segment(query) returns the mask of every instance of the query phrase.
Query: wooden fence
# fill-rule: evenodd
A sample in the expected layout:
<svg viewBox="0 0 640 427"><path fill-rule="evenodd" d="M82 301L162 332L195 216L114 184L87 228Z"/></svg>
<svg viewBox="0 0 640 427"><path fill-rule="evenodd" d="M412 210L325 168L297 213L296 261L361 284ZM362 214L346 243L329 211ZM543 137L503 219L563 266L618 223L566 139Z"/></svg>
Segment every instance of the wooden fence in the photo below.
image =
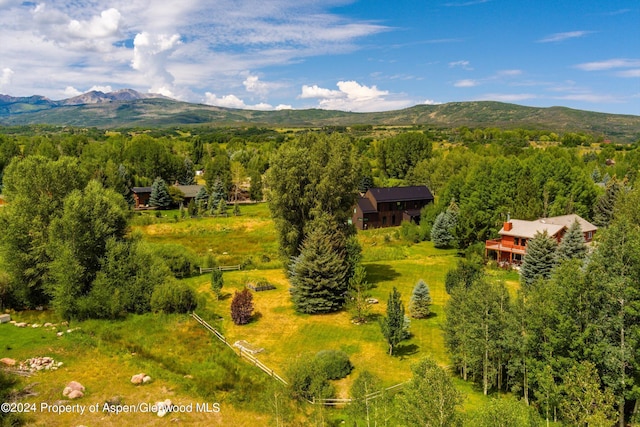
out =
<svg viewBox="0 0 640 427"><path fill-rule="evenodd" d="M202 274L207 272L211 272L215 269L214 268L220 271L227 271L240 270L242 269L241 265L233 265L231 266L225 266L211 267L207 268L199 267L200 274Z"/></svg>
<svg viewBox="0 0 640 427"><path fill-rule="evenodd" d="M223 335L198 315L194 311L191 315L194 319L235 352L242 358L244 358L256 366L264 372L284 385L289 385L284 379L246 350L242 348L237 349L230 344ZM306 399L307 402L314 405L318 404L326 406L344 406L352 403L355 400L351 398L345 399L313 399L311 400ZM389 392L397 392L408 383L404 382L388 387L384 389L367 394L363 398L366 402L380 397Z"/></svg>
<svg viewBox="0 0 640 427"><path fill-rule="evenodd" d="M289 384L279 375L243 348L237 349L230 344L223 335L193 311L192 317L199 323L216 336L221 341L235 352L242 358L245 358L264 372L285 385Z"/></svg>
<svg viewBox="0 0 640 427"><path fill-rule="evenodd" d="M355 399L351 398L343 399L318 399L314 398L311 400L307 400L308 403L313 404L321 404L325 406L344 406L353 403ZM408 383L399 383L381 390L370 393L366 395L362 398L365 402L376 399L383 396L384 394L398 391Z"/></svg>

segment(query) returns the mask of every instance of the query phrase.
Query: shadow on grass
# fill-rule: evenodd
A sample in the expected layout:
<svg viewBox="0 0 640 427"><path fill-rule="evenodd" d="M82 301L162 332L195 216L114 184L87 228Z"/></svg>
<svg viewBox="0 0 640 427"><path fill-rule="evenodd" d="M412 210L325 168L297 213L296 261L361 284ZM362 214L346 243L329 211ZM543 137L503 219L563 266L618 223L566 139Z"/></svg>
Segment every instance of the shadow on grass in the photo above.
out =
<svg viewBox="0 0 640 427"><path fill-rule="evenodd" d="M261 312L254 312L250 319L249 324L255 323L259 321L263 316Z"/></svg>
<svg viewBox="0 0 640 427"><path fill-rule="evenodd" d="M416 344L401 344L397 345L393 352L393 355L402 359L405 357L412 355L417 353L419 348Z"/></svg>
<svg viewBox="0 0 640 427"><path fill-rule="evenodd" d="M366 265L367 279L370 283L374 284L385 281L392 281L401 276L395 270L386 264L381 264L374 263Z"/></svg>

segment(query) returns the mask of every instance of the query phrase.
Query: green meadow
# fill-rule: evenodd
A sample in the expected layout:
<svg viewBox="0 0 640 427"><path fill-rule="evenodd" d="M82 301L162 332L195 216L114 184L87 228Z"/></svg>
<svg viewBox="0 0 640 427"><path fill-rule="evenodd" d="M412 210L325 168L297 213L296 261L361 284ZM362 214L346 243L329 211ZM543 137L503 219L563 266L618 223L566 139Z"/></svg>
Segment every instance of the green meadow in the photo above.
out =
<svg viewBox="0 0 640 427"><path fill-rule="evenodd" d="M181 218L178 211L163 212L159 218L154 212L137 213L132 222L132 232L140 232L149 243L183 245L204 263L210 257L219 265L245 264L246 270L224 272L223 296L218 301L211 292L209 273L182 280L199 292L201 304L197 312L223 333L229 342L244 340L264 350L256 357L283 377L290 362L330 348L348 353L355 368L351 375L335 383L338 397L347 397L352 382L360 371L370 370L388 386L409 380L411 364L428 355L445 367L449 363L443 336L444 306L448 297L444 289L445 274L457 263L457 251L436 249L429 241L416 244L401 241L395 228L368 230L358 234L368 281L372 284L371 297L376 299L369 322L361 325L353 324L347 311L324 315L302 315L295 312L289 296L289 284L278 257L277 238L266 203L241 206L242 215L216 218ZM238 357L187 315L148 314L139 316L131 315L121 321L85 321L54 329L17 328L11 325L0 325L0 356L22 360L36 356L50 356L65 364L58 371L38 373L20 381L25 385L37 382L33 389L38 395L26 398L26 402L52 402L62 398L62 390L67 382L75 380L84 384L88 392L81 403L94 404L118 397L126 404L169 399L178 403L221 402L220 413L179 414L180 422L243 426L269 424L268 410L259 402L273 380ZM433 301L431 318L411 321L411 338L401 343L393 357L387 354L387 347L377 321L385 313L387 297L395 286L401 293L406 308L413 288L420 278L429 285ZM26 415L31 425L154 425L167 422L151 414L65 414L38 413ZM243 326L235 326L229 317L232 293L259 279L275 284L277 289L254 293L255 316L252 322ZM466 396L465 410L481 405L486 398L469 384L455 380ZM12 313L15 320L33 323L58 322L52 312ZM517 274L493 269L490 273L495 280L503 280L516 294ZM131 376L141 371L154 378L150 384L136 387L130 383ZM330 410L330 419L345 419L342 410ZM79 329L58 337L55 332L68 328Z"/></svg>

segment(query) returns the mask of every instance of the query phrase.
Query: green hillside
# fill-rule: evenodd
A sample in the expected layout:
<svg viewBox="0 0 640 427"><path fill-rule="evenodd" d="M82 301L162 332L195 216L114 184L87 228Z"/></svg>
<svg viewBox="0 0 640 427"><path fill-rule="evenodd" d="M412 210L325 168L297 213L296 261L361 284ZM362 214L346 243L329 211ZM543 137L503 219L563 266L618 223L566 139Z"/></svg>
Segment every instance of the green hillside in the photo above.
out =
<svg viewBox="0 0 640 427"><path fill-rule="evenodd" d="M14 102L0 101L0 125L46 124L116 128L137 126L146 127L157 127L193 124L208 124L228 126L247 125L308 127L329 126L347 126L357 124L386 125L423 125L441 127L486 127L544 129L559 132L579 131L597 134L617 142L634 142L640 139L640 116L609 114L570 109L563 107L539 108L490 101L450 103L438 105L420 105L401 110L372 113L356 113L316 109L272 111L241 110L194 104L159 98L77 105L66 105L36 97L29 97Z"/></svg>

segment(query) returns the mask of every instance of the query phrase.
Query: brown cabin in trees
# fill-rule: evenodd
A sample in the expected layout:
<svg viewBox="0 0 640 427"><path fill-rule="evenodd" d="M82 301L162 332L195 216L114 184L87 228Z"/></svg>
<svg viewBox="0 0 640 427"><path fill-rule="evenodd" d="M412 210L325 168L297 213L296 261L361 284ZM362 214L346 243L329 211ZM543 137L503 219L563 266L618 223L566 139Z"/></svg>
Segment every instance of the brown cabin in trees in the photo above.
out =
<svg viewBox="0 0 640 427"><path fill-rule="evenodd" d="M434 198L427 186L409 186L407 187L370 188L363 196L359 197L353 210L352 223L360 230L371 228L387 227L400 225L403 220L419 223L420 219L420 210L426 205L433 202Z"/></svg>
<svg viewBox="0 0 640 427"><path fill-rule="evenodd" d="M143 209L148 207L151 193L153 187L133 187L132 189L133 197L135 202L134 209ZM192 199L194 199L198 193L205 186L201 185L181 185L177 184L173 186L181 191L184 197L183 204L186 207Z"/></svg>
<svg viewBox="0 0 640 427"><path fill-rule="evenodd" d="M501 239L487 240L485 246L485 255L488 256L490 252L496 254L496 259L499 263L520 264L526 252L528 241L534 237L538 232L542 234L545 230L549 236L553 237L560 243L565 233L574 221L578 221L581 227L586 244L592 242L593 236L597 230L596 226L576 214L559 216L547 218L543 218L531 221L512 219L504 223L499 233Z"/></svg>
<svg viewBox="0 0 640 427"><path fill-rule="evenodd" d="M137 209L143 208L148 206L152 187L132 187L132 191L135 204L134 208Z"/></svg>

